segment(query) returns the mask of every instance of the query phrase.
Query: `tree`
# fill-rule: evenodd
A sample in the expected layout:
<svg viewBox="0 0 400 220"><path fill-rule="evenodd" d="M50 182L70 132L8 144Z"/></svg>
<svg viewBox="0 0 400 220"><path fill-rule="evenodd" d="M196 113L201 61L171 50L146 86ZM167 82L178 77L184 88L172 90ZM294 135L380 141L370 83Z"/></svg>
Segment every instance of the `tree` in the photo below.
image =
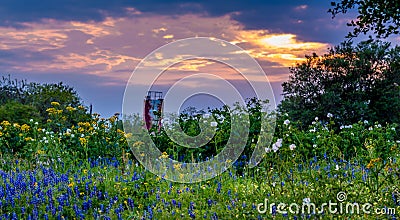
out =
<svg viewBox="0 0 400 220"><path fill-rule="evenodd" d="M316 117L324 121L328 121L328 113L332 114L339 125L346 125L362 120L400 123L400 46L391 48L390 43L376 42L362 42L354 47L351 42L345 42L331 49L329 53L320 57L315 54L308 56L306 61L290 69L291 74L288 81L282 84L284 99L279 106L280 113L287 113L292 119L301 121L304 127L308 126Z"/></svg>
<svg viewBox="0 0 400 220"><path fill-rule="evenodd" d="M396 0L341 0L339 1L331 2L332 8L328 10L334 18L337 14L346 13L349 9L357 8L358 14L357 19L352 21L347 25L354 27L353 32L350 32L347 37L349 38L356 37L361 33L365 34L370 31L371 31L375 34L377 38L385 38L393 34L399 34L400 20L400 1Z"/></svg>
<svg viewBox="0 0 400 220"><path fill-rule="evenodd" d="M6 77L3 76L0 82L0 114L1 112L0 120L8 120L14 122L25 122L33 119L36 121L41 121L45 122L49 117L47 109L52 107L52 102L57 102L60 106L60 108L65 108L68 106L75 108L82 105L82 102L76 91L71 87L65 85L61 82L56 84L41 84L32 82L28 83L24 80L21 81L17 80L12 80L10 76ZM66 122L66 126L77 123L80 120L85 120L90 118L85 109L84 111L81 110L74 114L79 114L69 118Z"/></svg>

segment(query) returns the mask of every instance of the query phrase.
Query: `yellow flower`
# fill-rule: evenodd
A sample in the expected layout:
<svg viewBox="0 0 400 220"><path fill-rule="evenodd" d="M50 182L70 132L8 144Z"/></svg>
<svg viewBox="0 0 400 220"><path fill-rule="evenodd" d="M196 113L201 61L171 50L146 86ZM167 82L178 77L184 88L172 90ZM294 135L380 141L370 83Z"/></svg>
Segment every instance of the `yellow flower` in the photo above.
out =
<svg viewBox="0 0 400 220"><path fill-rule="evenodd" d="M27 141L31 141L34 140L30 137L27 137L23 140ZM1 133L1 132L0 131L0 133ZM1 136L1 135L0 134L0 136Z"/></svg>
<svg viewBox="0 0 400 220"><path fill-rule="evenodd" d="M1 124L6 127L6 126L10 126L11 125L10 122L6 121L3 121Z"/></svg>
<svg viewBox="0 0 400 220"><path fill-rule="evenodd" d="M13 127L18 128L22 127L17 123L15 123L14 122Z"/></svg>
<svg viewBox="0 0 400 220"><path fill-rule="evenodd" d="M72 188L74 186L74 182L70 182L72 183L68 184L68 187Z"/></svg>
<svg viewBox="0 0 400 220"><path fill-rule="evenodd" d="M87 139L80 137L82 138L79 138L81 144L83 145L87 144Z"/></svg>
<svg viewBox="0 0 400 220"><path fill-rule="evenodd" d="M133 146L134 147L139 147L143 145L144 143L145 142L138 141L134 143Z"/></svg>
<svg viewBox="0 0 400 220"><path fill-rule="evenodd" d="M47 111L45 112L49 112L47 113L51 115L53 114L56 114L57 112L58 111L54 108L49 108L45 110Z"/></svg>
<svg viewBox="0 0 400 220"><path fill-rule="evenodd" d="M76 110L76 108L69 106L67 106L66 109L67 111L71 112Z"/></svg>
<svg viewBox="0 0 400 220"><path fill-rule="evenodd" d="M87 174L88 171L85 169L83 171L84 174Z"/></svg>
<svg viewBox="0 0 400 220"><path fill-rule="evenodd" d="M61 105L57 102L51 102L51 105L54 106L59 106Z"/></svg>
<svg viewBox="0 0 400 220"><path fill-rule="evenodd" d="M127 133L126 135L125 133L125 138L127 138L127 139L132 137L132 133Z"/></svg>
<svg viewBox="0 0 400 220"><path fill-rule="evenodd" d="M0 130L0 137L4 135L3 134Z"/></svg>
<svg viewBox="0 0 400 220"><path fill-rule="evenodd" d="M25 124L24 123L21 127L21 130L25 132L29 131L30 127L29 125Z"/></svg>
<svg viewBox="0 0 400 220"><path fill-rule="evenodd" d="M77 107L79 108L77 109L84 110L85 110L85 107L81 105Z"/></svg>
<svg viewBox="0 0 400 220"><path fill-rule="evenodd" d="M163 159L167 159L169 157L167 153L165 152L163 152L161 156L158 158Z"/></svg>
<svg viewBox="0 0 400 220"><path fill-rule="evenodd" d="M178 170L180 169L182 164L174 164L173 167Z"/></svg>

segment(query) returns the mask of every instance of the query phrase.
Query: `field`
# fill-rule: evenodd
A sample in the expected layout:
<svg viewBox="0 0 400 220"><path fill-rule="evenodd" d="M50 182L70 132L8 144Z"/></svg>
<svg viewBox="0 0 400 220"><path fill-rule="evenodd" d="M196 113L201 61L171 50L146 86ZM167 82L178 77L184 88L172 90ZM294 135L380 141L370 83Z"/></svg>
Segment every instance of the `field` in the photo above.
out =
<svg viewBox="0 0 400 220"><path fill-rule="evenodd" d="M148 171L135 160L127 146L126 139L132 135L124 133L120 126L118 115L105 119L96 114L89 120L79 122L77 126L67 126L62 122L73 116L80 109L71 107L61 108L58 103L52 103L53 107L47 110L51 118L45 124L32 120L24 125L4 121L0 123L0 147L1 151L0 172L0 219L272 219L398 219L400 211L400 142L398 138L399 127L394 124L383 125L366 121L351 125L336 127L334 117L329 114L330 122L324 125L317 117L308 129L300 129L292 122L285 118L278 120L272 146L265 146L266 155L258 166L250 169L247 163L248 155L244 154L224 173L214 178L197 183L173 183ZM164 157L175 158L182 154L181 150L173 148L165 150ZM212 146L219 145L216 149L223 148L222 142L214 141ZM250 139L249 147L256 141ZM223 126L223 122L219 122L217 126Z"/></svg>

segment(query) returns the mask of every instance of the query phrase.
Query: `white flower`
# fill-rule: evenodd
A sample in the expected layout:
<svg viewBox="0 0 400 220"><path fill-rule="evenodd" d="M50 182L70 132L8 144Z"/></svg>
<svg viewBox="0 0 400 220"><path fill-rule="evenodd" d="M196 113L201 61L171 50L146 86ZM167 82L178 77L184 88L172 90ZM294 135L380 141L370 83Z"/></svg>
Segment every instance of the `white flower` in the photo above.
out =
<svg viewBox="0 0 400 220"><path fill-rule="evenodd" d="M316 132L316 128L314 127L314 128L308 131L312 132Z"/></svg>
<svg viewBox="0 0 400 220"><path fill-rule="evenodd" d="M316 148L318 146L315 144L314 143L313 148Z"/></svg>
<svg viewBox="0 0 400 220"><path fill-rule="evenodd" d="M272 147L272 149L275 153L276 152L279 150L279 146L278 148L275 142Z"/></svg>
<svg viewBox="0 0 400 220"><path fill-rule="evenodd" d="M214 121L210 123L211 127L215 127L219 124L218 123Z"/></svg>
<svg viewBox="0 0 400 220"><path fill-rule="evenodd" d="M330 113L328 113L327 116L328 118L332 118L334 116Z"/></svg>
<svg viewBox="0 0 400 220"><path fill-rule="evenodd" d="M393 127L392 126L391 130L395 131L395 128Z"/></svg>
<svg viewBox="0 0 400 220"><path fill-rule="evenodd" d="M276 143L275 143L279 149L282 145L282 139L278 139Z"/></svg>
<svg viewBox="0 0 400 220"><path fill-rule="evenodd" d="M296 147L296 145L295 144L291 144L289 147L291 151L292 150L293 151Z"/></svg>
<svg viewBox="0 0 400 220"><path fill-rule="evenodd" d="M290 123L290 122L287 118L284 122L285 125L289 125Z"/></svg>
<svg viewBox="0 0 400 220"><path fill-rule="evenodd" d="M335 169L337 172L339 170L339 166L340 165L336 164Z"/></svg>
<svg viewBox="0 0 400 220"><path fill-rule="evenodd" d="M340 127L340 129L341 131L344 127L342 124Z"/></svg>
<svg viewBox="0 0 400 220"><path fill-rule="evenodd" d="M365 124L367 124L370 123L366 120L365 119L363 123Z"/></svg>
<svg viewBox="0 0 400 220"><path fill-rule="evenodd" d="M370 126L368 130L371 131L374 129L371 127Z"/></svg>
<svg viewBox="0 0 400 220"><path fill-rule="evenodd" d="M319 118L317 117L315 117L315 121L318 121Z"/></svg>
<svg viewBox="0 0 400 220"><path fill-rule="evenodd" d="M303 201L304 204L309 204L311 202L310 198L304 198Z"/></svg>
<svg viewBox="0 0 400 220"><path fill-rule="evenodd" d="M76 136L73 134L71 134L71 137L74 138Z"/></svg>
<svg viewBox="0 0 400 220"><path fill-rule="evenodd" d="M210 117L210 114L205 114L204 113L203 118L207 118L206 119Z"/></svg>
<svg viewBox="0 0 400 220"><path fill-rule="evenodd" d="M81 134L82 139L85 135L83 134Z"/></svg>
<svg viewBox="0 0 400 220"><path fill-rule="evenodd" d="M66 132L67 133L71 133L71 129L67 129Z"/></svg>
<svg viewBox="0 0 400 220"><path fill-rule="evenodd" d="M271 148L267 147L265 149L266 153L267 153L271 152Z"/></svg>
<svg viewBox="0 0 400 220"><path fill-rule="evenodd" d="M33 123L36 125L38 125L38 122Z"/></svg>
<svg viewBox="0 0 400 220"><path fill-rule="evenodd" d="M33 122L33 119L30 119L30 122Z"/></svg>

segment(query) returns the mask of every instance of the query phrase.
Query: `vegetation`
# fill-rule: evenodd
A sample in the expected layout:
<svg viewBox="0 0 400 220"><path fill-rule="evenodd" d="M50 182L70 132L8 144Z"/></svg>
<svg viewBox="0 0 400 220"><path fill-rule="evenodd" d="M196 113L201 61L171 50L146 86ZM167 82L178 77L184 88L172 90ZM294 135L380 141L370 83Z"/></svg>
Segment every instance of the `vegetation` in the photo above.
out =
<svg viewBox="0 0 400 220"><path fill-rule="evenodd" d="M353 27L353 32L350 32L347 37L350 38L359 36L360 33L365 34L372 31L377 38L385 38L391 35L395 35L399 34L400 22L400 1L373 0L342 0L338 1L331 2L332 8L328 11L335 17L337 14L346 13L350 10L356 8L358 15L356 20L353 20L346 25Z"/></svg>
<svg viewBox="0 0 400 220"><path fill-rule="evenodd" d="M284 99L280 106L280 111L289 115L292 120L302 122L301 128L305 128L316 116L323 122L328 122L327 113L333 113L337 127L354 123L365 120L384 123L400 123L400 98L400 46L390 47L389 43L375 41L373 42L362 42L355 46L350 42L346 42L331 49L328 54L321 56L313 55L307 57L307 61L290 69L291 73L288 81L283 83Z"/></svg>

